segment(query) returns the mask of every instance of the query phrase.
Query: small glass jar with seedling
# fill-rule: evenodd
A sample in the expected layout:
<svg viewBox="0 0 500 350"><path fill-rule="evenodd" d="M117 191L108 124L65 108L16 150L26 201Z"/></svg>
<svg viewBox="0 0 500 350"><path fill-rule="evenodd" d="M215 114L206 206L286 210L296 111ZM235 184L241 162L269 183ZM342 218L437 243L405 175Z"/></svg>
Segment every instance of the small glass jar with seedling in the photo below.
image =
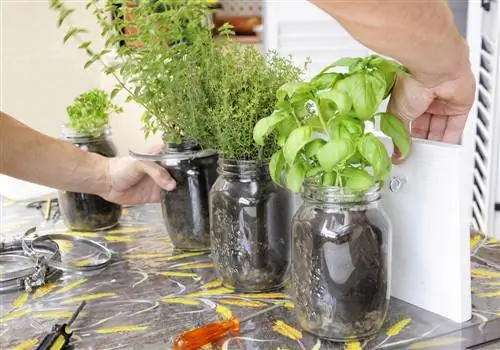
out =
<svg viewBox="0 0 500 350"><path fill-rule="evenodd" d="M111 139L111 130L109 124L109 117L111 113L121 113L121 108L111 103L109 97L105 91L98 89L92 89L78 96L71 105L67 107L69 121L61 127L61 138L70 142L82 150L99 154L106 157L113 157L117 155L116 147ZM110 202L97 195L85 193L79 193L67 191L58 191L58 198L63 220L69 229L79 231L93 231L104 230L117 226L121 217L122 207L118 204Z"/></svg>
<svg viewBox="0 0 500 350"><path fill-rule="evenodd" d="M271 132L277 134L279 150L273 154L269 166L274 182L279 183L283 170L286 178L285 185L292 191L301 193L303 202L293 218L292 233L292 287L297 316L303 329L317 336L335 341L344 341L369 337L379 331L386 317L390 295L391 255L391 223L380 204L382 185L391 173L391 161L386 148L381 139L365 127L379 118L381 132L390 138L403 158L407 156L410 148L410 136L404 124L395 116L379 111L381 103L390 95L397 74L406 74L405 69L395 62L376 55L366 57L344 58L327 67L309 81L283 85L278 91L278 100L274 113L258 122L254 130L254 140L261 145Z"/></svg>

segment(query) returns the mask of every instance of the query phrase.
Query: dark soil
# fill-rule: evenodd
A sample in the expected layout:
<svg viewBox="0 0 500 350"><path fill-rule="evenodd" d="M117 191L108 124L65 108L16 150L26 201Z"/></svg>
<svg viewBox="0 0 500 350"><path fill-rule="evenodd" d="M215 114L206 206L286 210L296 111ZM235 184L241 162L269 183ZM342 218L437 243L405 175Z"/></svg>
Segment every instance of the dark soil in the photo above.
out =
<svg viewBox="0 0 500 350"><path fill-rule="evenodd" d="M276 190L273 184L268 184L266 189L256 192L254 197L246 196L244 190L239 193L224 192L220 191L213 194L211 199L212 211L211 215L212 221L212 258L215 263L216 271L225 286L233 288L238 291L251 292L260 292L280 289L289 279L291 220L290 200L286 190Z"/></svg>
<svg viewBox="0 0 500 350"><path fill-rule="evenodd" d="M121 217L122 210L122 206L118 204L112 203L96 195L63 191L59 191L59 207L66 226L71 229L77 231L92 231L108 229L117 225ZM81 149L90 152L96 153L108 157L112 157L116 155L116 151L115 146L109 141L104 139L88 142L76 142L75 145Z"/></svg>
<svg viewBox="0 0 500 350"><path fill-rule="evenodd" d="M178 166L165 166L177 183L175 190L170 192L162 191L161 197L162 211L163 219L168 233L173 243L176 248L188 251L202 251L210 249L209 197L210 190L217 177L217 155L207 157L198 159L182 161Z"/></svg>
<svg viewBox="0 0 500 350"><path fill-rule="evenodd" d="M385 318L389 301L388 274L387 232L381 220L375 220L377 213L367 211L326 213L318 209L313 209L309 214L303 213L295 220L293 235L292 272L296 312L302 326L305 330L318 336L332 340L345 340L352 337L363 338L370 336L379 331ZM351 224L344 226L344 222Z"/></svg>

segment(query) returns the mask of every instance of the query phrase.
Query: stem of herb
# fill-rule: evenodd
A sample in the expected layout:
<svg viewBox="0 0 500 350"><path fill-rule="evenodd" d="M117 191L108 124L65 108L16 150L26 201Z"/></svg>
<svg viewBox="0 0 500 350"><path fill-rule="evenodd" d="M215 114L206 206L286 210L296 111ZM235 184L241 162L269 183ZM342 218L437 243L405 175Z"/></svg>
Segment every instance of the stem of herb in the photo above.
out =
<svg viewBox="0 0 500 350"><path fill-rule="evenodd" d="M331 137L327 129L326 124L322 116L320 105L320 102L317 98L315 101L317 108L318 112L318 116L323 128L329 139L331 139Z"/></svg>

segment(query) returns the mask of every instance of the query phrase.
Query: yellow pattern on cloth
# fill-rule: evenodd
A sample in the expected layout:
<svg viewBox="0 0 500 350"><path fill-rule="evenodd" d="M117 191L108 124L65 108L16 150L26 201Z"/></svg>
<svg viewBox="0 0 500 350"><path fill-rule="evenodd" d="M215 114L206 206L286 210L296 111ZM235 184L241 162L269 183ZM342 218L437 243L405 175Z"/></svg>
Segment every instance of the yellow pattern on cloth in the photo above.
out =
<svg viewBox="0 0 500 350"><path fill-rule="evenodd" d="M168 272L160 272L160 275L167 277L190 277L194 278L199 277L196 273L178 272L170 271L166 271Z"/></svg>
<svg viewBox="0 0 500 350"><path fill-rule="evenodd" d="M34 318L43 319L68 319L72 316L73 312L74 311L47 311L45 312L40 312L33 315ZM86 315L86 312L81 311L80 316Z"/></svg>
<svg viewBox="0 0 500 350"><path fill-rule="evenodd" d="M290 297L286 294L282 293L258 293L254 294L240 294L237 296L245 298L264 299L287 299Z"/></svg>
<svg viewBox="0 0 500 350"><path fill-rule="evenodd" d="M0 323L10 321L24 316L32 312L32 309L28 308L29 309L22 309L9 313L6 315L0 318Z"/></svg>
<svg viewBox="0 0 500 350"><path fill-rule="evenodd" d="M200 305L200 301L199 301L195 299L178 297L166 297L168 298L163 298L159 300L166 303L178 304L189 305Z"/></svg>
<svg viewBox="0 0 500 350"><path fill-rule="evenodd" d="M178 255L162 257L161 259L158 259L158 261L174 261L181 260L187 258L199 256L206 254L203 252L192 252L190 253L178 254Z"/></svg>
<svg viewBox="0 0 500 350"><path fill-rule="evenodd" d="M397 336L402 331L409 325L412 320L411 318L406 318L396 323L387 330L386 334L391 337Z"/></svg>
<svg viewBox="0 0 500 350"><path fill-rule="evenodd" d="M65 253L69 253L73 250L74 246L73 242L66 240L54 240L58 245L61 252Z"/></svg>
<svg viewBox="0 0 500 350"><path fill-rule="evenodd" d="M81 285L85 283L89 279L85 278L83 278L78 280L77 280L65 286L64 286L55 292L54 294L59 294L64 293L76 288Z"/></svg>
<svg viewBox="0 0 500 350"><path fill-rule="evenodd" d="M57 287L57 285L53 283L48 283L38 288L33 295L33 299L37 299L42 297L50 293L53 289Z"/></svg>
<svg viewBox="0 0 500 350"><path fill-rule="evenodd" d="M220 288L219 288L203 291L191 293L186 296L191 297L200 297L207 296L220 295L229 294L234 292L234 290L228 288L222 287Z"/></svg>
<svg viewBox="0 0 500 350"><path fill-rule="evenodd" d="M233 305L241 307L248 307L257 308L266 306L266 304L262 302L258 301L243 300L237 299L220 299L218 302L222 304L229 305Z"/></svg>
<svg viewBox="0 0 500 350"><path fill-rule="evenodd" d="M39 339L38 339L32 338L34 339L29 339L24 341L17 345L10 349L15 350L29 350L31 349L39 343Z"/></svg>
<svg viewBox="0 0 500 350"><path fill-rule="evenodd" d="M349 341L349 342L345 344L345 350L362 350L362 348L361 344L357 341Z"/></svg>
<svg viewBox="0 0 500 350"><path fill-rule="evenodd" d="M217 305L216 308L216 312L220 315L225 319L229 319L232 318L232 312L228 307L221 305Z"/></svg>
<svg viewBox="0 0 500 350"><path fill-rule="evenodd" d="M285 323L281 320L277 320L274 325L273 328L274 331L282 335L294 340L299 340L303 337L301 332L293 327Z"/></svg>
<svg viewBox="0 0 500 350"><path fill-rule="evenodd" d="M170 257L169 254L165 253L136 253L132 254L125 254L124 253L123 258L128 259L136 259L140 260L153 259L163 257Z"/></svg>
<svg viewBox="0 0 500 350"><path fill-rule="evenodd" d="M203 285L202 288L204 289L208 289L212 288L221 287L222 285L222 281L218 279L217 279Z"/></svg>
<svg viewBox="0 0 500 350"><path fill-rule="evenodd" d="M210 268L214 268L214 264L212 263L201 263L193 262L189 262L178 266L172 267L179 270L196 269Z"/></svg>
<svg viewBox="0 0 500 350"><path fill-rule="evenodd" d="M79 302L84 301L92 300L110 297L118 295L115 293L95 293L97 294L92 294L80 296L73 297L62 301L61 302L60 304L66 304Z"/></svg>
<svg viewBox="0 0 500 350"><path fill-rule="evenodd" d="M489 279L500 278L500 272L488 270L488 269L475 268L471 270L472 274L472 277L478 279Z"/></svg>
<svg viewBox="0 0 500 350"><path fill-rule="evenodd" d="M26 304L29 298L29 293L27 292L22 292L13 302L11 307L12 309L16 309L20 308Z"/></svg>
<svg viewBox="0 0 500 350"><path fill-rule="evenodd" d="M408 348L411 349L434 349L437 347L447 345L451 345L459 343L466 339L459 337L449 337L451 338L446 338L431 340L419 342L413 344Z"/></svg>
<svg viewBox="0 0 500 350"><path fill-rule="evenodd" d="M476 248L484 237L482 234L476 234L475 236L471 237L470 242L470 249L473 250Z"/></svg>
<svg viewBox="0 0 500 350"><path fill-rule="evenodd" d="M500 297L500 290L496 290L498 291L488 292L477 293L476 295L479 297L487 298L496 297Z"/></svg>
<svg viewBox="0 0 500 350"><path fill-rule="evenodd" d="M115 243L119 242L126 243L134 242L137 240L135 239L127 236L109 235L104 236L104 237L107 241L111 243Z"/></svg>
<svg viewBox="0 0 500 350"><path fill-rule="evenodd" d="M146 329L149 327L137 325L121 325L123 326L119 326L108 328L101 328L96 330L95 332L101 334L119 333L126 332L132 332L148 330Z"/></svg>

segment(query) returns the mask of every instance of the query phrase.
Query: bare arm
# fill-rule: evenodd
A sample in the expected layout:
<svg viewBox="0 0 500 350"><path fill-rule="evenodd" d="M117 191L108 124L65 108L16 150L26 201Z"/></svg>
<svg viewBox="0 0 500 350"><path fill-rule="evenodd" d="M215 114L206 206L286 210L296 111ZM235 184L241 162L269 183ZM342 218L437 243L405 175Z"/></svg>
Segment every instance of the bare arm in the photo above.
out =
<svg viewBox="0 0 500 350"><path fill-rule="evenodd" d="M0 173L27 181L55 188L78 192L83 192L96 194L109 192L109 185L106 178L108 164L105 158L97 154L81 151L70 143L44 135L30 128L4 113L0 112Z"/></svg>
<svg viewBox="0 0 500 350"><path fill-rule="evenodd" d="M331 15L354 37L365 46L380 54L391 57L399 61L409 69L417 80L429 87L437 86L444 81L452 79L463 71L469 69L468 47L455 25L453 15L445 0L309 0Z"/></svg>

